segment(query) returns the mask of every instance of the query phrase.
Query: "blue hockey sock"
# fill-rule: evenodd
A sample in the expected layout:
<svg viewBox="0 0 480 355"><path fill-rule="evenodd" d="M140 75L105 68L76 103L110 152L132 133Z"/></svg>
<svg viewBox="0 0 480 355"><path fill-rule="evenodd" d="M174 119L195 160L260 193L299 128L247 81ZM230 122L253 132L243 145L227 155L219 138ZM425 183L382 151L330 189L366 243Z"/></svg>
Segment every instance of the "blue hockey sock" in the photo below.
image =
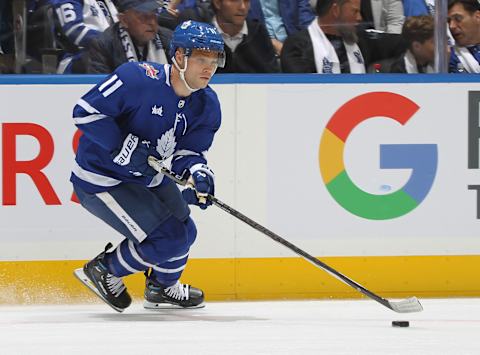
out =
<svg viewBox="0 0 480 355"><path fill-rule="evenodd" d="M154 277L158 282L164 286L170 286L174 284L179 280L184 269L185 269L188 258L188 252L184 254L177 257L173 257L169 259L165 262L153 267L152 271L152 275L149 277Z"/></svg>
<svg viewBox="0 0 480 355"><path fill-rule="evenodd" d="M114 251L106 254L105 259L108 268L114 276L120 277L128 275L134 273L141 272L149 268L149 265L143 262L137 251L135 244L127 239L124 239L117 247Z"/></svg>

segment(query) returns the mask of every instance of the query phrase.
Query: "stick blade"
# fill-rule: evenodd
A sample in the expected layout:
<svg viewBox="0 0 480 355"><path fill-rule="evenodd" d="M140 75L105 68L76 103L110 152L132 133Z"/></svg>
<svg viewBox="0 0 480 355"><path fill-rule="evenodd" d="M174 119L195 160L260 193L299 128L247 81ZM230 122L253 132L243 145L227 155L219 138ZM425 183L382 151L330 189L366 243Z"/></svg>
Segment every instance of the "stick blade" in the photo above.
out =
<svg viewBox="0 0 480 355"><path fill-rule="evenodd" d="M398 313L410 313L421 312L423 309L423 307L419 301L416 297L412 297L399 301L389 301L390 308L394 311Z"/></svg>

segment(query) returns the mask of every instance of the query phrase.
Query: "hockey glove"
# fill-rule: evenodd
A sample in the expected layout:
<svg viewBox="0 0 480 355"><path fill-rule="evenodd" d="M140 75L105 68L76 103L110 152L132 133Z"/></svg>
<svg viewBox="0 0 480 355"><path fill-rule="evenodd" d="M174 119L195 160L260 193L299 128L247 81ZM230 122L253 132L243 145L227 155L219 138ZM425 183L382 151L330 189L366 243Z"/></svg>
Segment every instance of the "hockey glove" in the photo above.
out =
<svg viewBox="0 0 480 355"><path fill-rule="evenodd" d="M203 164L196 164L190 168L190 176L187 183L187 188L182 191L183 197L187 203L199 206L201 209L205 209L213 203L206 197L209 195L214 195L214 173L207 165Z"/></svg>
<svg viewBox="0 0 480 355"><path fill-rule="evenodd" d="M150 147L150 142L148 141L142 140L137 136L130 133L126 137L120 150L117 150L112 153L113 162L128 169L130 173L136 176L154 176L158 173L148 165L148 156L155 154L155 149Z"/></svg>

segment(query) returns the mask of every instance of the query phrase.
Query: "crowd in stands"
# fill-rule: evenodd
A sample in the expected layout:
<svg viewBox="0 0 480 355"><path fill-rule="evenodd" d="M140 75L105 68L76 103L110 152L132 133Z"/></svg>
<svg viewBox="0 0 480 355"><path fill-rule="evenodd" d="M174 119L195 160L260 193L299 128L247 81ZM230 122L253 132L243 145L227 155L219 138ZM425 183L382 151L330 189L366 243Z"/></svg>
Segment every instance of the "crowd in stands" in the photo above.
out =
<svg viewBox="0 0 480 355"><path fill-rule="evenodd" d="M0 73L29 73L92 74L109 73L122 63L129 61L150 61L169 64L168 49L172 32L179 23L189 19L210 23L217 27L225 40L226 66L217 70L223 73L435 73L435 29L433 16L435 12L435 0L157 0L11 0L0 2ZM448 32L445 55L449 73L480 73L480 0L449 0L446 28Z"/></svg>

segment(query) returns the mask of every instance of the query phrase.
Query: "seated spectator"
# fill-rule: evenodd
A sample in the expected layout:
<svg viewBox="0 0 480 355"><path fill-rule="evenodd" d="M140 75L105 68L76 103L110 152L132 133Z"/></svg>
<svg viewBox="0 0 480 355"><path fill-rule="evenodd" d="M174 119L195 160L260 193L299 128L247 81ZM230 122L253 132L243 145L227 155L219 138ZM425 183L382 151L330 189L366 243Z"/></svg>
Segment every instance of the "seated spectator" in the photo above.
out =
<svg viewBox="0 0 480 355"><path fill-rule="evenodd" d="M287 37L303 29L307 28L310 23L315 19L315 15L308 0L251 0L251 4L248 19L253 20L257 20L265 24L277 55L280 55L283 44Z"/></svg>
<svg viewBox="0 0 480 355"><path fill-rule="evenodd" d="M477 0L450 0L448 4L448 22L451 33L455 41L455 45L451 49L451 53L449 65L449 72L460 73L480 73L480 2Z"/></svg>
<svg viewBox="0 0 480 355"><path fill-rule="evenodd" d="M288 37L285 42L281 57L282 68L284 72L311 73L366 73L364 54L358 44L358 38L355 27L361 21L360 8L360 0L319 0L316 7L317 19L310 24L308 28Z"/></svg>
<svg viewBox="0 0 480 355"><path fill-rule="evenodd" d="M212 21L212 24L217 27L225 42L226 63L224 68L218 68L217 72L222 73L271 73L279 71L279 66L275 52L267 31L264 25L257 21L246 20L250 4L250 0L213 0L213 5L215 16Z"/></svg>
<svg viewBox="0 0 480 355"><path fill-rule="evenodd" d="M166 28L160 27L157 22L157 10L160 6L158 2L154 0L117 0L119 22L111 26L102 34L92 41L86 60L88 73L111 73L117 67L123 63L128 62L149 61L164 64L168 63L168 47L171 39L172 31Z"/></svg>
<svg viewBox="0 0 480 355"><path fill-rule="evenodd" d="M435 16L435 0L403 0L404 11L405 17L418 16ZM447 38L449 46L453 46L455 42L451 34L449 29L448 24L446 24L447 30Z"/></svg>
<svg viewBox="0 0 480 355"><path fill-rule="evenodd" d="M84 48L88 48L91 41L117 20L117 10L112 1L113 0L50 0L50 4L54 7L55 13L59 29L58 40L66 53L59 65L57 71L59 73L75 73L83 71L83 65L81 59L81 53Z"/></svg>
<svg viewBox="0 0 480 355"><path fill-rule="evenodd" d="M416 16L407 18L403 27L402 36L407 44L407 48L406 52L394 61L390 68L390 72L395 73L434 73L435 46L434 41L434 19L430 16Z"/></svg>
<svg viewBox="0 0 480 355"><path fill-rule="evenodd" d="M361 0L361 13L364 23L366 23L366 28L370 28L382 32L400 34L402 30L402 26L404 22L404 10L402 0Z"/></svg>

